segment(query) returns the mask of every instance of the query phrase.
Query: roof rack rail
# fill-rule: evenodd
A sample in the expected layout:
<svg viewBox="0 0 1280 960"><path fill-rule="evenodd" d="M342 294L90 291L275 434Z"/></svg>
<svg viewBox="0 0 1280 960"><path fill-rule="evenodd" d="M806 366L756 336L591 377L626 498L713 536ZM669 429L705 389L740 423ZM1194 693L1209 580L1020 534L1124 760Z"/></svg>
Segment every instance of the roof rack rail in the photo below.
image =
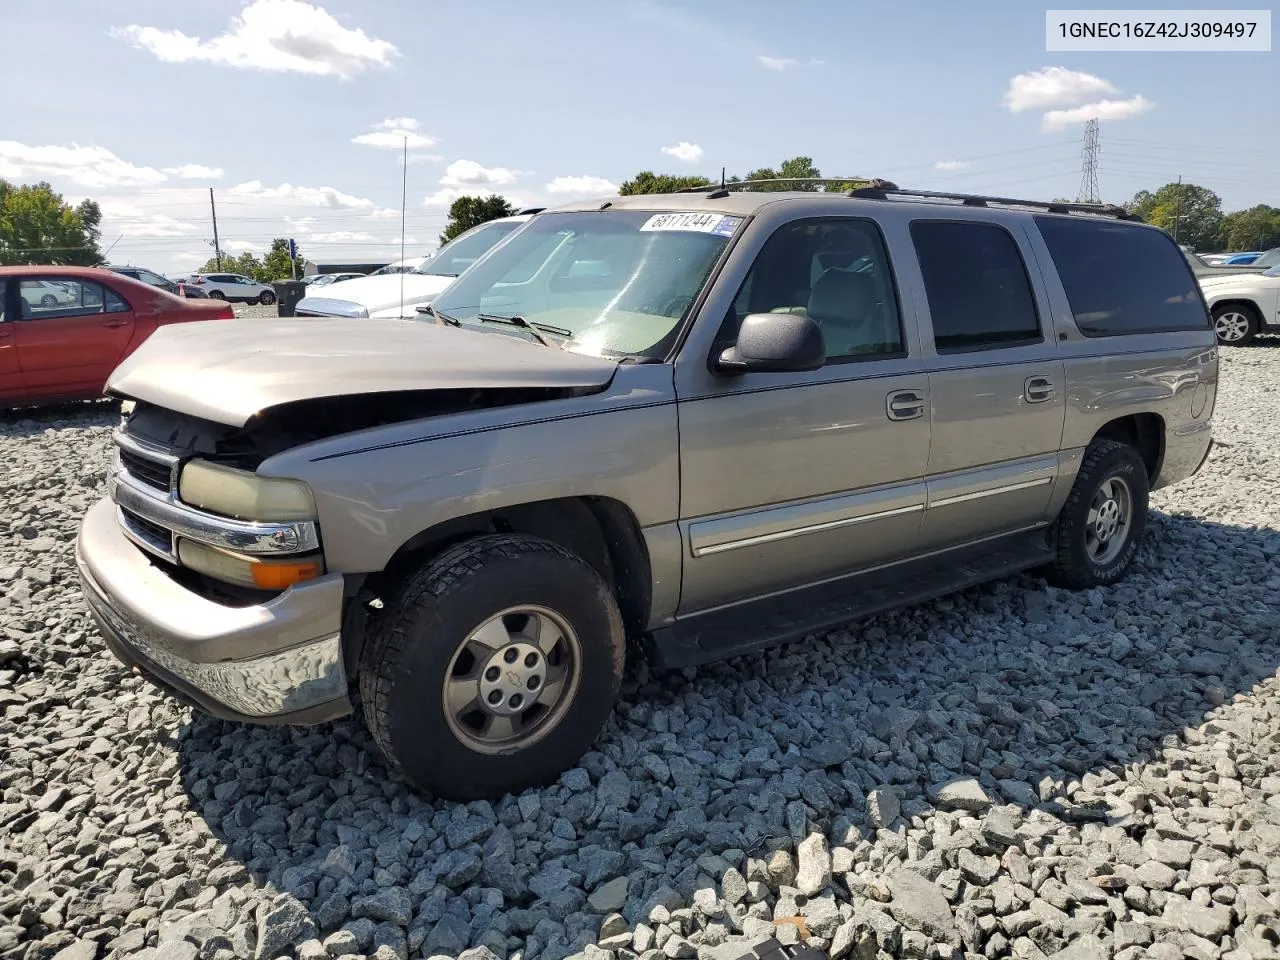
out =
<svg viewBox="0 0 1280 960"><path fill-rule="evenodd" d="M983 207L992 206L1027 207L1041 209L1051 213L1085 213L1144 223L1142 217L1114 204L1055 201L1039 201L980 195L906 189L888 185L870 185L850 190L847 195L853 198L881 200L887 200L895 197L905 199L956 201L965 206Z"/></svg>
<svg viewBox="0 0 1280 960"><path fill-rule="evenodd" d="M785 184L843 184L856 183L869 186L876 185L895 186L887 181L860 176L849 177L802 177L741 180L728 180L721 183L713 183L679 189L676 193L716 193L722 191L744 190L754 186Z"/></svg>
<svg viewBox="0 0 1280 960"><path fill-rule="evenodd" d="M517 210L512 216L535 215L544 211L547 207L528 207Z"/></svg>

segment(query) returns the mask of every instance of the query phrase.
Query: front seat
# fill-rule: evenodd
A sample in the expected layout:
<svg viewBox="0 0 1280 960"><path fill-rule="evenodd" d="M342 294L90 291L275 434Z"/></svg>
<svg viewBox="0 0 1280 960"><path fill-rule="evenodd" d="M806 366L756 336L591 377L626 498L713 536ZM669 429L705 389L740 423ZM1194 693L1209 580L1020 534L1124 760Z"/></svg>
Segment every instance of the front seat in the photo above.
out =
<svg viewBox="0 0 1280 960"><path fill-rule="evenodd" d="M811 290L806 313L821 326L829 358L870 352L881 342L881 336L875 328L879 313L874 280L869 275L834 269L823 274Z"/></svg>

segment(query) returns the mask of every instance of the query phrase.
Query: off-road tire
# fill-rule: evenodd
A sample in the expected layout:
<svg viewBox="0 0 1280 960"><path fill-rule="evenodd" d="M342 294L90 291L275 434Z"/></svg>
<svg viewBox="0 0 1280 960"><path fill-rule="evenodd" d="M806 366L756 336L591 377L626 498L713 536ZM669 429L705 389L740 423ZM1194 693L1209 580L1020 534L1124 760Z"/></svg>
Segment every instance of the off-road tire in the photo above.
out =
<svg viewBox="0 0 1280 960"><path fill-rule="evenodd" d="M259 304L266 306L270 306L276 302L276 296L270 292L263 292L258 299Z"/></svg>
<svg viewBox="0 0 1280 960"><path fill-rule="evenodd" d="M522 535L489 535L465 541L441 552L407 577L372 623L359 660L359 694L366 723L378 748L415 786L451 801L490 798L549 782L573 764L588 749L611 714L620 687L625 659L625 631L614 597L601 575L577 555L549 541ZM468 634L493 615L524 603L553 610L573 628L580 646L579 683L560 721L536 742L510 752L485 754L470 748L452 732L445 714L443 688L455 652Z"/></svg>
<svg viewBox="0 0 1280 960"><path fill-rule="evenodd" d="M1149 482L1145 462L1133 447L1114 440L1098 438L1086 449L1081 466L1066 502L1059 513L1053 533L1055 557L1044 571L1046 578L1057 585L1073 589L1082 589L1113 584L1126 575L1139 549L1146 530L1149 495ZM1113 476L1118 476L1127 484L1131 498L1132 517L1126 535L1127 541L1117 556L1104 565L1096 564L1086 550L1086 528L1093 498L1101 486Z"/></svg>
<svg viewBox="0 0 1280 960"><path fill-rule="evenodd" d="M1234 347L1247 345L1253 341L1260 331L1260 321L1257 313L1250 305L1238 303L1229 303L1216 306L1211 312L1217 344ZM1218 327L1222 317L1232 314L1242 315L1247 321L1243 334L1234 339L1224 339Z"/></svg>

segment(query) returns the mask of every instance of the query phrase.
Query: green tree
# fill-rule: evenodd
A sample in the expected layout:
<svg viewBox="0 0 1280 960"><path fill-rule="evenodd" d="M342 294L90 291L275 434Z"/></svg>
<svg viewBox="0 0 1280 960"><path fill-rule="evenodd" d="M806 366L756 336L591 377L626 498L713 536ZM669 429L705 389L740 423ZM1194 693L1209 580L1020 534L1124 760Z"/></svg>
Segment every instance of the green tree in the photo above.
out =
<svg viewBox="0 0 1280 960"><path fill-rule="evenodd" d="M678 175L656 174L651 171L642 171L621 185L619 195L633 195L673 193L685 189L710 185L712 181L705 177L692 175Z"/></svg>
<svg viewBox="0 0 1280 960"><path fill-rule="evenodd" d="M454 200L449 209L448 220L444 230L439 237L439 241L442 245L475 226L496 219L513 215L514 207L503 197L495 194L485 198L477 196L463 196Z"/></svg>
<svg viewBox="0 0 1280 960"><path fill-rule="evenodd" d="M293 266L289 256L287 238L277 238L272 240L269 250L263 258L261 265L261 275L253 277L261 282L268 283L278 280L291 279ZM299 249L297 260L298 275L302 276L305 261Z"/></svg>
<svg viewBox="0 0 1280 960"><path fill-rule="evenodd" d="M93 266L104 262L99 247L101 212L96 202L87 199L72 208L48 183L16 186L0 179L0 264L37 264Z"/></svg>
<svg viewBox="0 0 1280 960"><path fill-rule="evenodd" d="M212 257L196 272L203 273L232 273L242 275L261 282L270 282L264 279L265 273L263 262L251 252L245 251L237 256L223 253L220 268L216 257Z"/></svg>
<svg viewBox="0 0 1280 960"><path fill-rule="evenodd" d="M1266 250L1280 245L1280 209L1263 204L1248 209L1233 212L1225 216L1222 227L1222 245L1228 251Z"/></svg>
<svg viewBox="0 0 1280 960"><path fill-rule="evenodd" d="M1127 206L1147 222L1163 228L1175 236L1179 243L1186 244L1196 251L1212 251L1219 243L1224 219L1219 196L1207 188L1192 184L1168 183L1154 192L1140 190Z"/></svg>
<svg viewBox="0 0 1280 960"><path fill-rule="evenodd" d="M814 165L811 157L798 156L782 162L779 168L761 168L750 172L742 179L749 180L785 180L792 178L803 180L822 177L821 171ZM794 190L816 192L823 186L813 183L798 182L790 183L762 184L754 189L762 191L790 191Z"/></svg>

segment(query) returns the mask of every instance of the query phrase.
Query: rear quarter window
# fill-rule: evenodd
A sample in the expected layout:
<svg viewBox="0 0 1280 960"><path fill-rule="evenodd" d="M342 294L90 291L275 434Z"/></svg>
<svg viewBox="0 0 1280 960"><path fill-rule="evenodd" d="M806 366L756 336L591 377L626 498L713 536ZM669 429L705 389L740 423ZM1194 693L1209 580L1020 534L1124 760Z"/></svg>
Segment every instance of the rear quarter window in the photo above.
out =
<svg viewBox="0 0 1280 960"><path fill-rule="evenodd" d="M1096 337L1209 329L1209 319L1194 276L1175 243L1161 231L1108 220L1037 216L1035 220L1049 250L1066 293L1077 327L1087 336Z"/></svg>

